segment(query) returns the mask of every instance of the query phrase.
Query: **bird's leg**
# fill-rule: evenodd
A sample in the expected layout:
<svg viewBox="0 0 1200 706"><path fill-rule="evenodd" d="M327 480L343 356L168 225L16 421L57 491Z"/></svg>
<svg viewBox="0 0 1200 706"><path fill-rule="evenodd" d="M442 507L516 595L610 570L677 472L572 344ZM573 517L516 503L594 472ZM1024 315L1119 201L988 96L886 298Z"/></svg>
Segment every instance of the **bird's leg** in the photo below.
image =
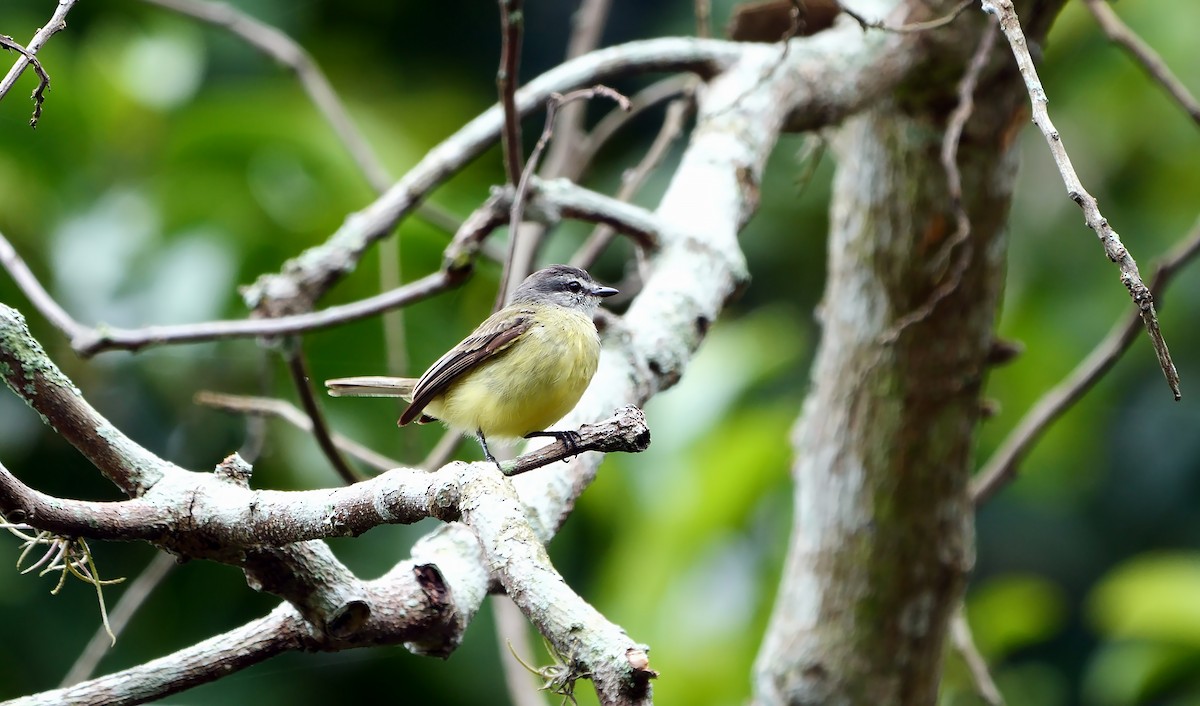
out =
<svg viewBox="0 0 1200 706"><path fill-rule="evenodd" d="M577 449L582 442L579 432L572 430L566 431L546 431L532 432L525 435L524 438L529 439L537 437L550 437L562 442L566 450L566 455L570 456L574 456L581 452Z"/></svg>
<svg viewBox="0 0 1200 706"><path fill-rule="evenodd" d="M485 437L481 429L477 429L475 436L482 448L486 459L496 465L496 466L503 474L503 469L498 461L490 451Z"/></svg>

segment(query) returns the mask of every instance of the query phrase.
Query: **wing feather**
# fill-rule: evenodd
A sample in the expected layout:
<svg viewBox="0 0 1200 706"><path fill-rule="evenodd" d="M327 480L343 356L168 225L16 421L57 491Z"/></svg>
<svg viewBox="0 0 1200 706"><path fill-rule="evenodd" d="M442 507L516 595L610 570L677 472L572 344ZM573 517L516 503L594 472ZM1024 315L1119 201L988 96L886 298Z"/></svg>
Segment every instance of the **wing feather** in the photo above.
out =
<svg viewBox="0 0 1200 706"><path fill-rule="evenodd" d="M534 324L533 311L522 309L515 314L510 309L498 312L487 319L469 336L435 362L420 378L413 389L412 402L399 418L399 425L405 425L419 417L427 404L443 392L463 375L507 349Z"/></svg>

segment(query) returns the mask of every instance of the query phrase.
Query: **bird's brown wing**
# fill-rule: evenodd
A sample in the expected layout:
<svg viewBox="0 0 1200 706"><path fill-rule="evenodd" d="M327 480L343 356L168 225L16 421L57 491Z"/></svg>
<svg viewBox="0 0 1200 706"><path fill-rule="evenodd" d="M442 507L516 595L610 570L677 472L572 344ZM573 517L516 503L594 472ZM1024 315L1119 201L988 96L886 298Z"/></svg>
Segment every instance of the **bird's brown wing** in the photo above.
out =
<svg viewBox="0 0 1200 706"><path fill-rule="evenodd" d="M515 316L508 312L501 316L495 315L484 322L471 335L440 358L421 376L413 390L412 402L399 419L399 425L407 424L420 416L422 411L429 402L443 392L459 378L480 364L505 350L533 325L533 312L521 309Z"/></svg>

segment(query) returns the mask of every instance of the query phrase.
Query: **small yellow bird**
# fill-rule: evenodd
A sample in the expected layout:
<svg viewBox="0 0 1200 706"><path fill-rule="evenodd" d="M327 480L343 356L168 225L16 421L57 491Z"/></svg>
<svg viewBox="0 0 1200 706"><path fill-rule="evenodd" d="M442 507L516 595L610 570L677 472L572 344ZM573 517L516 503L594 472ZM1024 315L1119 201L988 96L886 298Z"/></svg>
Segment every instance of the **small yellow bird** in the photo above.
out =
<svg viewBox="0 0 1200 706"><path fill-rule="evenodd" d="M488 460L499 465L488 447L487 438L508 439L552 436L570 444L575 432L545 431L547 427L565 416L577 404L598 367L601 343L592 318L602 298L619 293L616 289L597 284L585 270L556 264L529 275L515 291L510 304L488 317L465 339L430 366L419 379L369 376L332 379L325 382L332 396L373 396L402 397L411 403L399 419L398 425L439 420L455 431L476 436Z"/></svg>

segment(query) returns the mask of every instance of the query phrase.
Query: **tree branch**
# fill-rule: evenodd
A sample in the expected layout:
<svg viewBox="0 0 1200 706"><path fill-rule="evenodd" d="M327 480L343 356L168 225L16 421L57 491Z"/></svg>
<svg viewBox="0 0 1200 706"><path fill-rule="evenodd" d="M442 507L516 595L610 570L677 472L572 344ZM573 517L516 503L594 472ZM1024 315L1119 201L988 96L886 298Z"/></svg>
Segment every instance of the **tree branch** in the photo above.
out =
<svg viewBox="0 0 1200 706"><path fill-rule="evenodd" d="M219 321L126 329L106 326L88 327L76 321L50 296L4 236L0 233L0 263L39 312L68 337L74 350L81 356L88 357L102 351L115 349L135 351L152 346L239 338L284 336L332 327L364 318L429 297L456 286L465 280L472 260L462 257L458 266L433 273L399 288L348 304L330 307L319 311L278 317Z"/></svg>
<svg viewBox="0 0 1200 706"><path fill-rule="evenodd" d="M280 273L262 276L242 294L250 308L276 313L305 310L353 267L372 243L388 234L430 191L473 160L497 139L503 124L502 110L494 105L430 152L389 190L367 208L349 216L344 225L325 242L288 261ZM643 41L599 50L552 69L517 92L516 105L522 116L541 106L551 93L565 91L633 70L692 71L710 75L753 48L724 42L691 40L674 38Z"/></svg>
<svg viewBox="0 0 1200 706"><path fill-rule="evenodd" d="M1039 78L1022 29L1011 0L981 0L984 11L997 16L1002 30L1008 40L1030 97L1034 122L1042 132L1061 175L1069 196L1083 211L1086 223L1098 236L1108 258L1118 265L1122 282L1129 292L1153 345L1161 369L1176 401L1182 398L1178 374L1161 333L1151 291L1142 281L1135 260L1122 243L1119 236L1099 210L1097 200L1086 191L1073 167L1057 130L1050 119L1047 107L1048 100Z"/></svg>
<svg viewBox="0 0 1200 706"><path fill-rule="evenodd" d="M1084 0L1084 3L1108 38L1126 50L1151 78L1159 84L1181 108L1185 110L1194 122L1200 125L1200 101L1193 97L1184 84L1174 74L1153 48L1145 42L1123 22L1105 0Z"/></svg>
<svg viewBox="0 0 1200 706"><path fill-rule="evenodd" d="M281 399L227 394L207 391L198 391L193 399L197 404L236 413L279 417L304 432L312 432L312 419L295 406ZM381 472L402 466L402 463L381 454L340 434L332 433L331 440L338 449Z"/></svg>
<svg viewBox="0 0 1200 706"><path fill-rule="evenodd" d="M56 9L48 22L38 30L28 44L23 47L17 60L0 82L0 99L7 95L23 72L31 63L36 61L35 55L52 36L66 27L66 16L78 0L59 0ZM38 68L40 78L39 85L33 94L35 105L33 116L30 122L31 127L35 127L42 110L43 94L49 84L49 78L44 71Z"/></svg>
<svg viewBox="0 0 1200 706"><path fill-rule="evenodd" d="M458 519L464 490L487 464L451 463L432 473L410 468L397 468L370 479L339 488L297 491L252 490L247 485L248 466L234 455L222 465L237 472L216 474L172 473L140 497L122 501L102 502L59 499L29 488L0 465L0 512L10 519L58 534L104 540L146 540L192 558L205 558L238 565L244 549L252 547L280 547L310 540L359 535L382 524L411 524L430 516L447 521ZM557 440L503 464L505 475L515 476L585 452L637 452L645 449L651 440L643 413L629 405L601 423L582 425L572 446Z"/></svg>
<svg viewBox="0 0 1200 706"><path fill-rule="evenodd" d="M9 389L39 414L44 421L69 443L77 449L110 480L129 496L141 495L161 480L168 469L175 467L147 451L114 426L90 405L75 386L49 358L37 340L32 337L23 316L16 310L0 303L0 373Z"/></svg>
<svg viewBox="0 0 1200 706"><path fill-rule="evenodd" d="M351 467L343 457L333 439L313 390L304 355L299 341L292 341L284 355L292 381L310 422L310 429L322 452L344 483L351 484L363 479L363 475Z"/></svg>
<svg viewBox="0 0 1200 706"><path fill-rule="evenodd" d="M521 136L520 114L517 109L515 97L519 70L524 19L521 0L499 0L501 28L501 49L500 66L497 73L497 89L504 115L504 126L501 139L508 182L515 186L521 178L523 158Z"/></svg>
<svg viewBox="0 0 1200 706"><path fill-rule="evenodd" d="M977 506L982 505L1014 478L1023 459L1055 421L1085 395L1128 349L1136 337L1140 317L1138 312L1132 312L1117 322L1107 336L1056 386L1044 394L1026 414L983 466L972 482L970 495ZM1162 259L1151 282L1152 290L1161 297L1177 272L1200 253L1200 222L1183 241Z"/></svg>
<svg viewBox="0 0 1200 706"><path fill-rule="evenodd" d="M366 140L322 70L305 49L287 34L272 26L262 22L229 4L196 0L143 0L148 3L198 20L227 31L288 69L294 74L307 95L344 147L371 187L378 193L385 192L393 180ZM461 225L452 214L433 204L424 203L416 208L416 213L433 225L448 232L454 232Z"/></svg>
<svg viewBox="0 0 1200 706"><path fill-rule="evenodd" d="M605 86L598 85L587 89L581 89L565 94L552 93L547 103L544 128L516 184L510 211L508 256L502 274L493 310L497 311L504 306L515 286L514 275L514 260L516 253L519 232L530 183L542 153L552 137L558 109L562 106L578 101L591 99L599 95L607 97L615 101L624 109L628 109L629 101L621 94Z"/></svg>

